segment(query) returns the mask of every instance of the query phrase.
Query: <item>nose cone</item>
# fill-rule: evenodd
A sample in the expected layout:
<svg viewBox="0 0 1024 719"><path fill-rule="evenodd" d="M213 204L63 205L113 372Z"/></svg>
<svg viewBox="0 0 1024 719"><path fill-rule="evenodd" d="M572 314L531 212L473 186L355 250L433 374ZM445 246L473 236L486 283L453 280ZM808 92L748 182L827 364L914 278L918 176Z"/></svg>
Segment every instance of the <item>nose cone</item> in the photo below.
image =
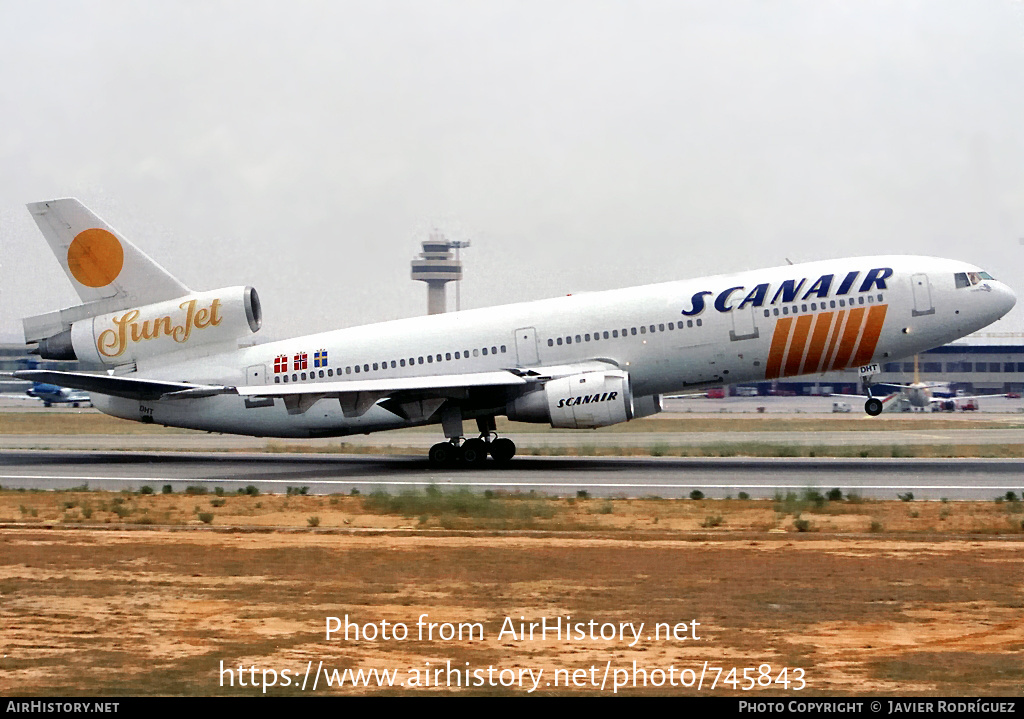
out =
<svg viewBox="0 0 1024 719"><path fill-rule="evenodd" d="M994 287L993 296L994 294L993 303L998 309L998 316L1001 317L1007 313L1015 306L1017 299L1016 295L1008 286L1001 282L992 283Z"/></svg>

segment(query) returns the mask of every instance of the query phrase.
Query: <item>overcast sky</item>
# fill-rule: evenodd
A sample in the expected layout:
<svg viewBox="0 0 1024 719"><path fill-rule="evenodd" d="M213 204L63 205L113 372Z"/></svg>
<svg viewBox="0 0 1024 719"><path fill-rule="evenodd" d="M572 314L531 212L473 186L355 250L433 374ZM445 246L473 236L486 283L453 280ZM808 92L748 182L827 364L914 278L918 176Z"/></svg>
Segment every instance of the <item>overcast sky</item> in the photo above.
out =
<svg viewBox="0 0 1024 719"><path fill-rule="evenodd" d="M885 253L929 254L975 262L1024 294L1024 4L1018 0L834 2L525 1L305 2L0 2L0 340L21 341L20 318L79 303L24 206L28 202L75 195L194 290L252 283L263 298L265 340L425 313L426 287L409 279L409 263L433 226L474 244L465 253L464 309L822 258ZM1021 332L1024 309L1018 308L997 329Z"/></svg>

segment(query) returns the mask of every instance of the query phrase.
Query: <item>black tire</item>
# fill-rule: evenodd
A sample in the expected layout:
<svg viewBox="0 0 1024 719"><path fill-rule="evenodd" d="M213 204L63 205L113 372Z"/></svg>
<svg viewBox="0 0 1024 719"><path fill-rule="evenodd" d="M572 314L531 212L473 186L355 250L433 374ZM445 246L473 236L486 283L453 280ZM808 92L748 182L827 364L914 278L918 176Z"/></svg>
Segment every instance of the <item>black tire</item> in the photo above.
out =
<svg viewBox="0 0 1024 719"><path fill-rule="evenodd" d="M442 442L432 446L429 452L428 457L431 464L437 466L450 466L454 464L457 456L457 448L449 442Z"/></svg>
<svg viewBox="0 0 1024 719"><path fill-rule="evenodd" d="M476 466L480 466L486 461L488 453L488 448L486 443L481 439L469 439L464 442L459 450L462 461L467 465Z"/></svg>
<svg viewBox="0 0 1024 719"><path fill-rule="evenodd" d="M500 438L490 442L489 449L491 455L498 464L507 464L515 454L516 450L516 446L512 440L505 438Z"/></svg>
<svg viewBox="0 0 1024 719"><path fill-rule="evenodd" d="M877 416L881 414L884 408L882 401L876 398L869 398L865 403L865 412L870 416Z"/></svg>

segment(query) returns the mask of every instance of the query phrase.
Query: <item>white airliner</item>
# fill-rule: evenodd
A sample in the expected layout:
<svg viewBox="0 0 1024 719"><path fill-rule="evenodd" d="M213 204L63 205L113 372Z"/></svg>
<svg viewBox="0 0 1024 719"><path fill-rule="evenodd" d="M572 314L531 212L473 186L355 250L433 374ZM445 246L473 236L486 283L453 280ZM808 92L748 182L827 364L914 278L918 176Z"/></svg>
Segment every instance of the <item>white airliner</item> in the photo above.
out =
<svg viewBox="0 0 1024 719"><path fill-rule="evenodd" d="M661 395L720 385L818 373L908 356L973 333L1005 315L1016 303L1010 288L968 263L927 257L877 256L830 260L380 323L243 347L261 327L261 306L255 289L242 286L195 293L74 199L60 199L27 206L84 304L24 320L25 336L44 359L75 359L105 368L105 373L23 370L13 376L90 391L95 406L113 416L162 425L259 436L326 437L440 423L447 441L432 446L429 455L433 464L506 462L516 453L513 441L495 436L495 416L565 428L596 428L654 414L661 410ZM464 440L463 421L475 419L480 436ZM978 273L980 283L960 287L964 273Z"/></svg>

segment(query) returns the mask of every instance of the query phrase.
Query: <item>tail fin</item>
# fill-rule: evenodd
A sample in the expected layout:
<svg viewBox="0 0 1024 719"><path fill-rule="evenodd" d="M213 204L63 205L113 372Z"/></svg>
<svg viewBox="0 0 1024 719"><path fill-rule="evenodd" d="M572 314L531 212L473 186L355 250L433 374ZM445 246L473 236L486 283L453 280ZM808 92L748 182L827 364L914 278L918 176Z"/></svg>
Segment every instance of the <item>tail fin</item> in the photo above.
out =
<svg viewBox="0 0 1024 719"><path fill-rule="evenodd" d="M79 306L23 319L26 342L38 342L69 331L73 322L97 315L177 298L191 293L188 288L83 205L76 199L68 198L28 204L28 208L83 303Z"/></svg>
<svg viewBox="0 0 1024 719"><path fill-rule="evenodd" d="M189 293L189 289L88 209L76 199L68 198L28 204L28 208L78 294L85 303L117 297L129 305L147 304L179 297Z"/></svg>

